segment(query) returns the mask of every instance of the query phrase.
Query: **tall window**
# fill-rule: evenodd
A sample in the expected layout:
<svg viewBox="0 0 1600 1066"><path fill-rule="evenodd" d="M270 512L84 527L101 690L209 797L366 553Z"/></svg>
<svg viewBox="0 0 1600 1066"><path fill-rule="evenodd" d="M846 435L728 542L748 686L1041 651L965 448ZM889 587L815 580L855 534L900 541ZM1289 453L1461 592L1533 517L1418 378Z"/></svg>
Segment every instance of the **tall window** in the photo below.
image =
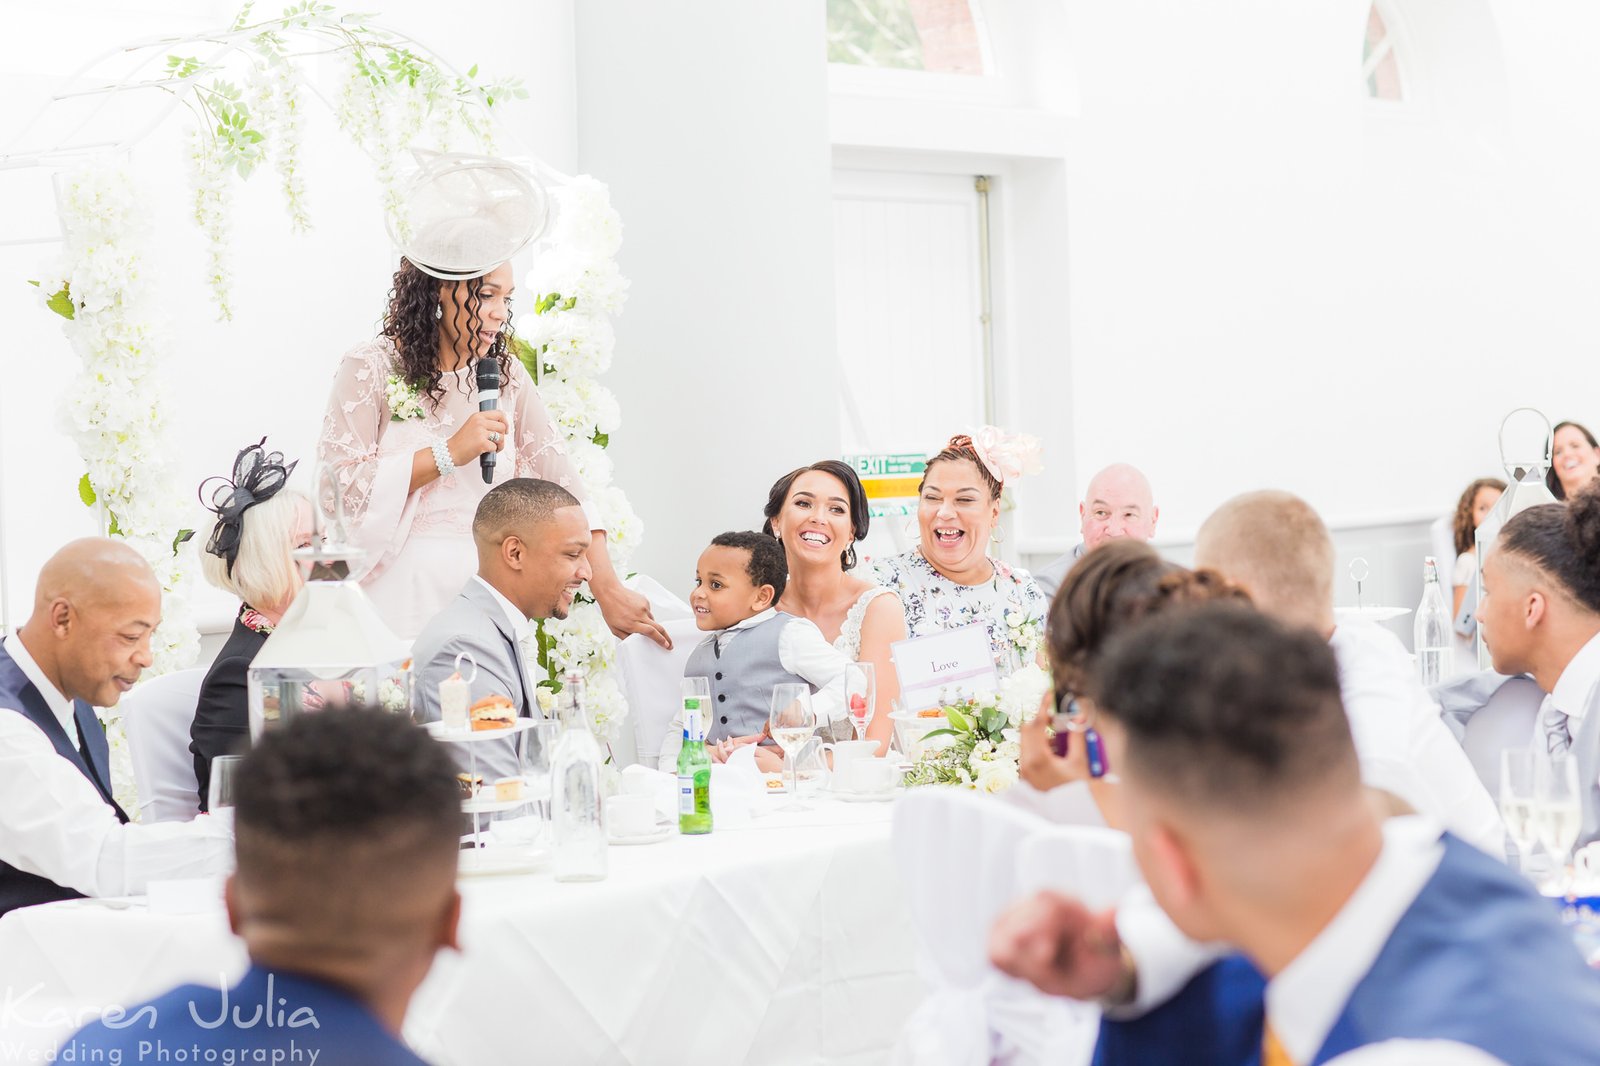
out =
<svg viewBox="0 0 1600 1066"><path fill-rule="evenodd" d="M1362 75L1368 98L1397 103L1404 101L1404 92L1399 61L1396 52L1397 32L1375 2L1369 10L1364 41Z"/></svg>
<svg viewBox="0 0 1600 1066"><path fill-rule="evenodd" d="M986 73L985 50L986 46L974 0L827 0L828 62L840 64L950 74L982 75Z"/></svg>

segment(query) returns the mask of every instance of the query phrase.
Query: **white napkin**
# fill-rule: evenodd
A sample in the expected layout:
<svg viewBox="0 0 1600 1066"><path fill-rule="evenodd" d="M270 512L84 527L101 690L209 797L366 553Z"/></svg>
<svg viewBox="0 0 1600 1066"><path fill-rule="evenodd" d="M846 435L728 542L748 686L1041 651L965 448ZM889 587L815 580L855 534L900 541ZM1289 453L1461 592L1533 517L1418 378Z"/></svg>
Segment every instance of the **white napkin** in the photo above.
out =
<svg viewBox="0 0 1600 1066"><path fill-rule="evenodd" d="M644 795L651 799L655 806L658 818L665 818L675 822L678 815L677 779L675 775L663 772L641 764L635 764L623 768L620 774L622 792L627 794Z"/></svg>

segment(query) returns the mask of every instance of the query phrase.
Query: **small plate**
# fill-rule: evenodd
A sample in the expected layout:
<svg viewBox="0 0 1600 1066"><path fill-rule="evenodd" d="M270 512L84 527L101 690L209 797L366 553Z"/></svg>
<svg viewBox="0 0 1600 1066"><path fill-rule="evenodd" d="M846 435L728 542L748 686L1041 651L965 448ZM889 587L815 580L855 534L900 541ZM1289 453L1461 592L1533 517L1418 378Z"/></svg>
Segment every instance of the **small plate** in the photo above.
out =
<svg viewBox="0 0 1600 1066"><path fill-rule="evenodd" d="M447 729L442 721L438 721L425 723L424 727L432 737L441 741L453 743L465 743L507 739L531 728L546 719L526 717L518 717L510 727L482 730L460 732Z"/></svg>
<svg viewBox="0 0 1600 1066"><path fill-rule="evenodd" d="M786 774L763 774L763 791L769 795L785 795L789 792ZM772 785L775 780L776 786Z"/></svg>
<svg viewBox="0 0 1600 1066"><path fill-rule="evenodd" d="M539 847L513 846L492 846L485 848L470 848L460 851L458 871L458 877L505 875L536 872L549 856L549 850Z"/></svg>
<svg viewBox="0 0 1600 1066"><path fill-rule="evenodd" d="M645 845L659 843L676 834L676 827L672 825L658 825L654 830L646 834L626 837L607 834L608 843L612 845L623 846Z"/></svg>

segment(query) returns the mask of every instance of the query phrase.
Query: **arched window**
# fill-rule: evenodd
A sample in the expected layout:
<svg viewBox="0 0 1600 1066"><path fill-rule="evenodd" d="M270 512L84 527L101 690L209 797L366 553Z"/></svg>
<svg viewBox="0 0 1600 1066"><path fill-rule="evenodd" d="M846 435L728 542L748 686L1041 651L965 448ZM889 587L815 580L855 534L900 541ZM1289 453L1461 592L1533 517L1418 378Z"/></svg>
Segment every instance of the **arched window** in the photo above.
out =
<svg viewBox="0 0 1600 1066"><path fill-rule="evenodd" d="M988 73L986 58L987 46L975 0L826 0L828 56L829 63L945 74L983 75Z"/></svg>
<svg viewBox="0 0 1600 1066"><path fill-rule="evenodd" d="M1374 3L1369 10L1366 27L1363 51L1362 77L1369 99L1395 103L1403 102L1405 96L1397 47L1398 33L1391 14L1388 18L1378 4Z"/></svg>

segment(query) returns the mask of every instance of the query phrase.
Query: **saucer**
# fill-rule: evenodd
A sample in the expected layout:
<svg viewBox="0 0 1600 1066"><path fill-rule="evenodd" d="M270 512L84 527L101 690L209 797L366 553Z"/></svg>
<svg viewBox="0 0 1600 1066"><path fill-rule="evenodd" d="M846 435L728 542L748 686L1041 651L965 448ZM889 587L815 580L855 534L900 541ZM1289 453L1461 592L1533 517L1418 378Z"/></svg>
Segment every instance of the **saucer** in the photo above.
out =
<svg viewBox="0 0 1600 1066"><path fill-rule="evenodd" d="M657 825L652 831L644 834L631 836L621 836L613 835L608 832L607 837L608 843L612 845L623 846L645 845L659 843L676 834L676 825Z"/></svg>
<svg viewBox="0 0 1600 1066"><path fill-rule="evenodd" d="M518 846L492 846L483 848L468 848L460 851L458 871L459 877L517 874L535 872L549 856L548 849L540 847Z"/></svg>
<svg viewBox="0 0 1600 1066"><path fill-rule="evenodd" d="M883 802L892 800L903 790L897 787L892 787L884 790L872 792L864 792L841 789L829 789L828 796L846 802L860 803Z"/></svg>

